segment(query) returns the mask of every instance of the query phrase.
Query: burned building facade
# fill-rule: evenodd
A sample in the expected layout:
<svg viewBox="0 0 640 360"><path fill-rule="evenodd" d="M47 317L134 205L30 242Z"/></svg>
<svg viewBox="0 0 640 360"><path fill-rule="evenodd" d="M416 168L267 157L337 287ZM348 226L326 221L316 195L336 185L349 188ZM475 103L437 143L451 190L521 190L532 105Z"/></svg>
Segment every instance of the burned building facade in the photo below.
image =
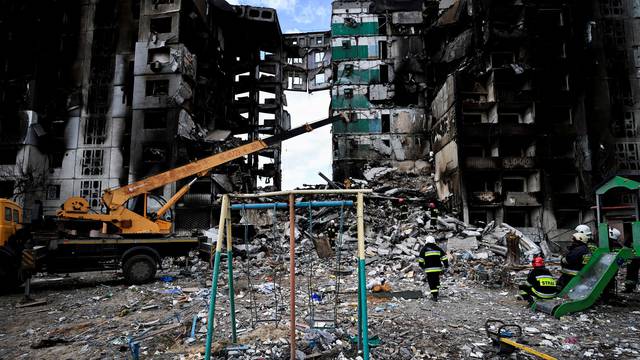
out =
<svg viewBox="0 0 640 360"><path fill-rule="evenodd" d="M84 196L96 210L100 209L100 197L104 189L116 187L260 137L274 134L289 127L288 114L284 111L282 37L276 13L273 9L230 5L223 1L183 0L94 0L65 2L49 1L5 2L0 25L2 35L15 51L2 53L0 128L2 153L0 196L18 198L28 211L53 216L64 200L72 196ZM199 180L176 208L178 228L205 227L210 224L212 194L235 190L249 191L256 188L259 176L276 187L280 187L280 151L275 148L217 168L214 175ZM156 195L171 196L181 184L171 184ZM180 212L189 212L190 223L181 222Z"/></svg>
<svg viewBox="0 0 640 360"><path fill-rule="evenodd" d="M638 104L638 76L631 64L631 43L639 41L631 29L638 26L638 18L633 18L631 2L606 2L605 8L624 3L625 10L602 15L603 2L545 1L482 2L458 0L440 3L439 15L430 28L426 40L430 47L429 81L434 93L431 108L432 119L430 132L435 159L435 178L439 198L461 214L465 221L490 221L505 222L514 226L542 228L551 237L592 219L593 190L595 185L612 174L640 175L633 164L634 152L630 150L638 140L635 134L633 103ZM618 34L623 40L612 37L611 26L629 29ZM622 52L617 55L602 47L602 40ZM607 71L616 71L616 76L605 76ZM629 133L620 130L626 126L630 129Z"/></svg>
<svg viewBox="0 0 640 360"><path fill-rule="evenodd" d="M388 164L409 170L415 167L424 167L428 146L425 109L425 96L426 86L424 77L425 53L422 33L423 25L423 2L389 1L334 1L332 5L331 30L331 55L333 75L331 90L331 113L344 112L350 117L350 123L335 123L332 128L333 144L333 179L341 180L348 177L361 177L365 164Z"/></svg>

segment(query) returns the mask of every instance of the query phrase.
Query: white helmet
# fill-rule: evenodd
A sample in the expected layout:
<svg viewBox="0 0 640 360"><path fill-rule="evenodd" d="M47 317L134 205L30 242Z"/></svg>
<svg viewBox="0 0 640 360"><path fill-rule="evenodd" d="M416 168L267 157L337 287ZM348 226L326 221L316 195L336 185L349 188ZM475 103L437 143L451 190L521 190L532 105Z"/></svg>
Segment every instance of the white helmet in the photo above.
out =
<svg viewBox="0 0 640 360"><path fill-rule="evenodd" d="M617 240L620 238L621 234L621 233L618 229L611 227L609 229L609 237L613 240Z"/></svg>
<svg viewBox="0 0 640 360"><path fill-rule="evenodd" d="M434 237L429 235L430 236L427 236L425 240L426 242L426 244L435 244L436 242L436 241Z"/></svg>
<svg viewBox="0 0 640 360"><path fill-rule="evenodd" d="M592 238L592 233L590 227L586 225L582 224L576 226L575 231L579 233L581 233L585 235L590 239Z"/></svg>
<svg viewBox="0 0 640 360"><path fill-rule="evenodd" d="M573 241L581 242L582 243L586 244L588 243L588 239L586 235L581 233L574 233L572 236Z"/></svg>

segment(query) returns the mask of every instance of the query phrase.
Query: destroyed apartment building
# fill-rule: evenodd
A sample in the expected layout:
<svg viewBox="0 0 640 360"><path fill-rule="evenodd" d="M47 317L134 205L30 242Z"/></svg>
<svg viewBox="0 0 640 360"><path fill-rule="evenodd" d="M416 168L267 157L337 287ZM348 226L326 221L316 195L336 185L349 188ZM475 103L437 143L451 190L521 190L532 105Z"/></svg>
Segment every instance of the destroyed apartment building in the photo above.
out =
<svg viewBox="0 0 640 360"><path fill-rule="evenodd" d="M274 9L246 6L233 6L223 1L185 0L100 0L96 1L9 1L3 3L0 25L0 33L8 49L1 54L0 97L2 104L0 111L0 197L15 197L23 203L27 219L53 215L66 198L79 195L89 200L91 207L99 211L102 192L237 145L245 140L253 140L289 129L289 115L283 108L283 44L279 22ZM210 206L217 193L237 190L250 191L256 188L260 177L276 188L281 187L280 151L278 146L218 168L212 176L200 178L176 207L177 229L208 228L211 222ZM165 186L158 195L169 198L182 184ZM151 208L161 205L150 203ZM189 217L179 215L190 212Z"/></svg>

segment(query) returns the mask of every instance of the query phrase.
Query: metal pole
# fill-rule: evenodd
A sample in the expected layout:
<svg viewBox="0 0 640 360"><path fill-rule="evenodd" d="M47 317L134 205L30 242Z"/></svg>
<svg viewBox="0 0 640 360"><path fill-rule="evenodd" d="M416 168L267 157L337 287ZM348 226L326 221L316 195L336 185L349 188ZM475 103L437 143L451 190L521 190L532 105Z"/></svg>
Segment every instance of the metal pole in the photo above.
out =
<svg viewBox="0 0 640 360"><path fill-rule="evenodd" d="M360 304L359 315L361 318L360 322L362 327L362 336L363 360L369 360L369 355L368 319L367 310L366 285L365 258L365 245L364 222L364 200L363 193L357 193L357 235L358 239L359 283L360 292L359 293Z"/></svg>
<svg viewBox="0 0 640 360"><path fill-rule="evenodd" d="M263 203L231 204L231 210L264 209L285 209L289 207L288 202L273 202L269 203ZM314 201L312 202L296 202L295 205L296 208L321 207L334 207L353 206L355 202L351 201Z"/></svg>
<svg viewBox="0 0 640 360"><path fill-rule="evenodd" d="M296 289L295 286L295 202L294 193L289 193L289 215L290 237L290 276L289 274L290 280L290 360L296 360L296 325L295 302Z"/></svg>
<svg viewBox="0 0 640 360"><path fill-rule="evenodd" d="M251 194L228 194L234 198L256 198L260 197L283 196L293 194L302 194L306 195L313 194L354 194L352 195L363 193L371 193L374 191L371 189L343 189L329 190L320 189L316 190L288 190L282 191L270 192Z"/></svg>
<svg viewBox="0 0 640 360"><path fill-rule="evenodd" d="M207 324L207 334L205 350L205 359L209 360L211 356L211 346L213 334L213 327L218 278L220 266L220 261L222 245L222 241L224 240L224 229L226 217L228 213L229 201L228 195L223 195L222 200L220 218L218 229L218 236L215 253L213 274L212 277L212 284L210 294L210 300Z"/></svg>
<svg viewBox="0 0 640 360"><path fill-rule="evenodd" d="M231 319L232 341L235 344L237 341L236 320L235 315L235 295L233 279L233 265L232 242L232 238L231 233L232 229L231 224L231 212L230 207L227 207L226 221L227 253L228 286L229 286L230 313Z"/></svg>

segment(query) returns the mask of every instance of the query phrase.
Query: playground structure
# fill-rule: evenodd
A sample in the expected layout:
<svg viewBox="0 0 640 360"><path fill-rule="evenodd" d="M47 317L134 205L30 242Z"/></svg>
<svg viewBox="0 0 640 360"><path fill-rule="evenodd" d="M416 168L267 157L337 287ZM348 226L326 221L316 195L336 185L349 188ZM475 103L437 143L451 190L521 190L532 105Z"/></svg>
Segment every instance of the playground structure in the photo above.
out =
<svg viewBox="0 0 640 360"><path fill-rule="evenodd" d="M596 190L596 204L598 247L582 270L568 283L555 299L547 300L538 300L532 305L532 309L548 313L558 318L567 314L585 310L594 304L625 262L640 255L640 206L639 202L640 190L640 183L617 175L605 183ZM609 248L609 220L622 220L623 227L626 231L625 235L632 236L632 246L614 250ZM614 191L622 191L629 195L632 206L604 206L605 195ZM606 216L608 211L614 214L611 216Z"/></svg>
<svg viewBox="0 0 640 360"><path fill-rule="evenodd" d="M233 267L231 210L248 209L279 209L289 207L289 257L290 319L289 323L290 347L290 356L291 360L296 360L296 328L295 297L296 293L295 236L295 208L305 208L339 206L353 206L353 201L339 201L295 202L295 195L313 195L317 194L340 195L356 196L357 239L358 303L358 349L362 351L363 360L369 360L369 347L366 287L364 222L364 193L370 193L371 189L347 189L345 190L297 190L255 194L227 194L222 197L217 243L213 257L213 270L207 326L207 336L205 350L205 359L210 359L214 327L214 318L216 307L216 297L222 250L222 244L226 237L228 283L231 327L231 340L232 344L237 344L237 334L235 314L235 300L233 280ZM272 197L281 197L288 196L288 203L273 203L231 204L230 198L239 199L245 199ZM336 289L336 298L339 294Z"/></svg>

